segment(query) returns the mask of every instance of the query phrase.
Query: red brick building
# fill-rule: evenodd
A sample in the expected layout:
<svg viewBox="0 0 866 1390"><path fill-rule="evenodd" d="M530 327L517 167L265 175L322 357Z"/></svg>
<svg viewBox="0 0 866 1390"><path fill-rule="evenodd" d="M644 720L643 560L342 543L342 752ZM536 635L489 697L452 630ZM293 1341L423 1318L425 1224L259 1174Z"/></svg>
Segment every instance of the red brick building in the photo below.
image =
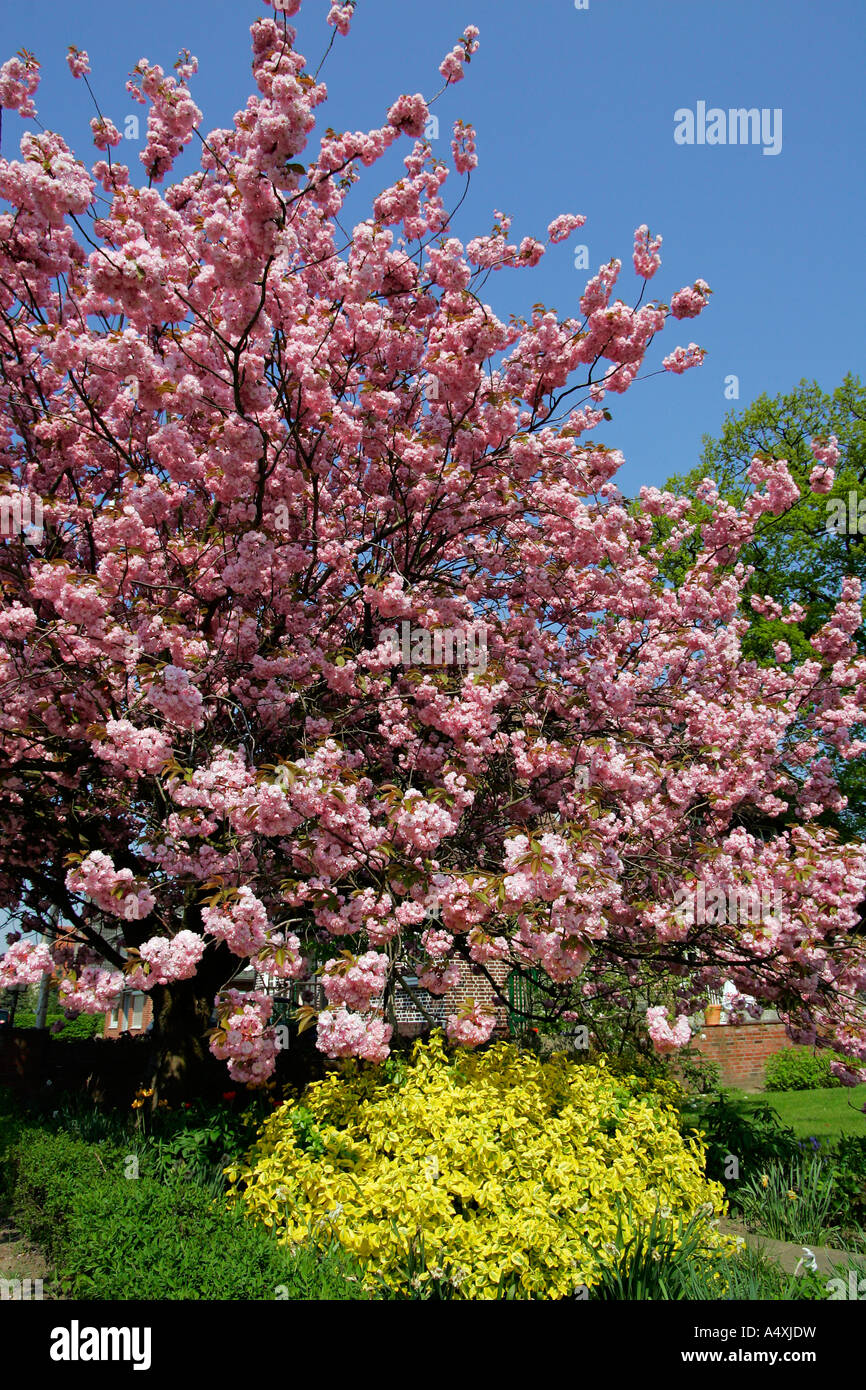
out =
<svg viewBox="0 0 866 1390"><path fill-rule="evenodd" d="M142 991L125 991L117 1008L105 1014L103 1037L111 1039L116 1038L126 1033L134 1035L146 1032L152 1020L153 1012L153 1002L149 994Z"/></svg>

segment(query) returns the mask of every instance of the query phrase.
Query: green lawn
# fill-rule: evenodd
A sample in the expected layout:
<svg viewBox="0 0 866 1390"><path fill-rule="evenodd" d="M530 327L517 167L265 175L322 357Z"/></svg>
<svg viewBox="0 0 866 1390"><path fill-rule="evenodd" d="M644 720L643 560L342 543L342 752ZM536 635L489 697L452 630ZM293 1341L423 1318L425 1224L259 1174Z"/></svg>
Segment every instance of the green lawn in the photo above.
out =
<svg viewBox="0 0 866 1390"><path fill-rule="evenodd" d="M847 1134L866 1136L866 1116L860 1108L866 1103L866 1084L853 1088L826 1088L802 1091L747 1093L736 1091L730 1092L751 1107L761 1104L770 1105L776 1110L784 1123L790 1126L798 1137L817 1137Z"/></svg>

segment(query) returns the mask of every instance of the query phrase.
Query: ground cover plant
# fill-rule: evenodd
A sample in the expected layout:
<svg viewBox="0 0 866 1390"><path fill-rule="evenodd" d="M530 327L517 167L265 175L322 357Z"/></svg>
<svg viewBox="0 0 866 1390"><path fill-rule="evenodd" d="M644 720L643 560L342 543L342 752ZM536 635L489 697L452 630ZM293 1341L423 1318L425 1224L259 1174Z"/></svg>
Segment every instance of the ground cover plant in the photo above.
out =
<svg viewBox="0 0 866 1390"><path fill-rule="evenodd" d="M42 1250L52 1269L52 1296L92 1300L340 1300L364 1298L360 1264L334 1242L321 1241L288 1251L224 1200L221 1172L225 1154L214 1165L204 1156L202 1139L231 1144L243 1128L222 1123L219 1116L173 1117L174 1137L152 1138L122 1116L96 1113L76 1104L40 1116L0 1095L0 1212Z"/></svg>

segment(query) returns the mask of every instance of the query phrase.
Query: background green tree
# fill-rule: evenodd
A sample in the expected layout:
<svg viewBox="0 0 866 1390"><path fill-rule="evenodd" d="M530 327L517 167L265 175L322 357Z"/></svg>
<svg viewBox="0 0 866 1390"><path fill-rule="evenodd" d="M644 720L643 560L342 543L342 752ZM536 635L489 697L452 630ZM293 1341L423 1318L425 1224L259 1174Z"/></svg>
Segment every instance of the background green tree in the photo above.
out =
<svg viewBox="0 0 866 1390"><path fill-rule="evenodd" d="M824 392L817 382L804 379L789 392L772 397L763 394L741 411L728 414L718 438L705 435L700 463L688 473L672 475L665 486L670 492L695 499L688 520L696 525L695 533L664 560L661 579L679 584L701 548L700 525L712 515L712 507L695 495L701 480L712 477L722 498L740 509L753 490L746 471L756 454L785 460L802 493L799 500L782 516L761 516L751 545L737 558L755 569L742 598L746 606L752 595L767 595L786 608L794 602L803 607L802 621L788 624L746 609L751 625L744 639L744 656L765 666L778 664L772 647L781 640L789 644L795 662L817 657L809 641L838 601L843 577L856 576L866 583L866 500L863 520L858 525L858 506L866 496L866 389L858 377L849 373L832 393ZM821 820L835 825L846 838L866 835L866 769L861 758L845 764L828 748L838 768L848 808L837 816L826 814ZM829 494L817 495L810 490L809 475L816 464L809 441L837 437L840 454L835 480ZM656 540L665 539L674 527L669 517L653 518ZM847 519L843 529L832 529L841 502ZM866 634L861 630L857 639L866 653Z"/></svg>

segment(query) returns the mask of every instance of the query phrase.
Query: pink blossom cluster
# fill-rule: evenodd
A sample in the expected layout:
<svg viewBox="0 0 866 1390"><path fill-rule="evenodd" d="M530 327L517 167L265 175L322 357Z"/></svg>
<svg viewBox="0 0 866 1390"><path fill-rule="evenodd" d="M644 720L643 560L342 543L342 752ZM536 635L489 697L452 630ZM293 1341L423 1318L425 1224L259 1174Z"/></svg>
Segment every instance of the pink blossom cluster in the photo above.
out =
<svg viewBox="0 0 866 1390"><path fill-rule="evenodd" d="M478 161L476 151L475 128L461 120L457 120L454 126L452 141L452 154L456 171L461 174L467 174L477 167Z"/></svg>
<svg viewBox="0 0 866 1390"><path fill-rule="evenodd" d="M5 198L25 203L32 216L59 230L63 226L65 218L83 214L92 203L94 184L83 165L74 158L62 137L51 131L24 134L21 141L22 162L0 162L0 187ZM70 252L64 263L71 264L75 254Z"/></svg>
<svg viewBox="0 0 866 1390"><path fill-rule="evenodd" d="M148 887L137 882L131 869L125 868L117 871L110 857L101 851L91 851L77 867L70 870L66 876L66 885L72 892L84 894L103 911L114 917L121 917L127 920L140 920L147 917L156 905L156 901Z"/></svg>
<svg viewBox="0 0 866 1390"><path fill-rule="evenodd" d="M427 104L420 92L412 96L404 94L393 103L387 114L389 124L409 136L419 138L424 135L428 114Z"/></svg>
<svg viewBox="0 0 866 1390"><path fill-rule="evenodd" d="M649 1034L656 1052L663 1054L669 1053L687 1046L691 1039L691 1031L687 1015L679 1015L672 1027L668 1019L668 1010L661 1005L647 1009L646 1018Z"/></svg>
<svg viewBox="0 0 866 1390"><path fill-rule="evenodd" d="M175 67L179 77L167 76L159 65L152 65L143 57L133 70L127 89L140 102L150 101L151 107L148 117L146 145L139 157L150 179L159 183L170 170L202 119L202 113L192 100L186 81L198 68L197 60L188 53L183 53Z"/></svg>
<svg viewBox="0 0 866 1390"><path fill-rule="evenodd" d="M352 19L354 14L355 0L349 0L349 3L332 3L327 16L327 23L335 27L338 33L342 36L348 35Z"/></svg>
<svg viewBox="0 0 866 1390"><path fill-rule="evenodd" d="M817 462L817 466L810 471L809 481L811 490L818 494L826 494L831 490L835 477L835 470L839 456L838 440L834 434L826 443L816 440L810 441L810 449Z"/></svg>
<svg viewBox="0 0 866 1390"><path fill-rule="evenodd" d="M23 940L19 940L12 943L0 959L0 987L5 988L39 983L45 975L53 974L55 967L55 962L48 946Z"/></svg>
<svg viewBox="0 0 866 1390"><path fill-rule="evenodd" d="M434 961L439 961L447 958L455 940L451 933L441 928L431 927L422 932L420 939L421 944L429 957Z"/></svg>
<svg viewBox="0 0 866 1390"><path fill-rule="evenodd" d="M764 513L780 515L790 507L798 498L800 494L799 487L791 475L786 461L781 459L769 460L755 456L748 467L747 476L754 485L766 484L766 492L753 494L746 503L746 511L749 516L756 517Z"/></svg>
<svg viewBox="0 0 866 1390"><path fill-rule="evenodd" d="M449 85L464 79L464 66L478 50L479 46L478 40L479 34L477 27L471 25L466 27L459 43L446 56L440 65L439 71Z"/></svg>
<svg viewBox="0 0 866 1390"><path fill-rule="evenodd" d="M36 111L32 98L39 85L39 64L33 60L23 59L15 57L4 63L0 69L0 107L16 111L24 118L35 117Z"/></svg>
<svg viewBox="0 0 866 1390"><path fill-rule="evenodd" d="M659 268L661 263L660 251L662 236L651 237L648 226L644 224L635 230L634 242L633 263L636 274L647 280L651 279Z"/></svg>
<svg viewBox="0 0 866 1390"><path fill-rule="evenodd" d="M699 365L703 362L706 352L695 343L690 343L687 348L679 346L670 354L663 359L663 366L665 370L670 371L676 374L681 374L690 368Z"/></svg>
<svg viewBox="0 0 866 1390"><path fill-rule="evenodd" d="M86 965L79 973L73 972L60 982L58 992L60 1003L68 1014L97 1014L115 1008L124 988L124 976L122 972L106 970L96 965Z"/></svg>
<svg viewBox="0 0 866 1390"><path fill-rule="evenodd" d="M273 1008L272 998L260 991L241 992L230 988L215 1000L217 1011L217 1030L210 1041L210 1050L218 1059L227 1061L229 1073L233 1080L252 1086L261 1086L273 1074L276 1064L277 1042L275 1029L267 1024Z"/></svg>
<svg viewBox="0 0 866 1390"><path fill-rule="evenodd" d="M493 937L479 928L474 928L469 935L469 955L474 962L485 965L495 961L503 961L509 958L511 944L508 938L502 935Z"/></svg>
<svg viewBox="0 0 866 1390"><path fill-rule="evenodd" d="M418 976L418 986L435 996L443 996L458 984L461 977L459 961L444 961L440 959L435 961L420 972Z"/></svg>
<svg viewBox="0 0 866 1390"><path fill-rule="evenodd" d="M707 305L709 296L712 292L708 284L704 281L699 279L690 287L686 287L678 291L672 296L671 305L671 312L674 318L680 319L697 317Z"/></svg>
<svg viewBox="0 0 866 1390"><path fill-rule="evenodd" d="M553 243L558 243L568 238L574 230L578 229L585 224L586 218L580 215L570 214L561 214L548 225L548 238Z"/></svg>
<svg viewBox="0 0 866 1390"><path fill-rule="evenodd" d="M106 736L104 740L96 740L93 746L97 756L106 760L120 773L146 775L160 772L172 755L172 746L166 735L160 730L152 726L137 728L127 719L109 719L105 725Z"/></svg>
<svg viewBox="0 0 866 1390"><path fill-rule="evenodd" d="M243 957L253 956L268 944L268 915L264 905L248 886L242 886L223 907L207 907L202 910L202 918L206 931L224 942L234 954Z"/></svg>
<svg viewBox="0 0 866 1390"><path fill-rule="evenodd" d="M172 937L154 936L137 947L141 963L130 971L127 978L127 988L149 990L157 985L165 985L176 981L193 978L205 949L206 944L203 938L190 930L182 930Z"/></svg>
<svg viewBox="0 0 866 1390"><path fill-rule="evenodd" d="M92 118L90 123L95 145L98 149L104 150L117 147L121 142L123 137L112 121L105 117Z"/></svg>
<svg viewBox="0 0 866 1390"><path fill-rule="evenodd" d="M459 1013L448 1018L446 1024L446 1033L451 1042L471 1047L475 1047L488 1041L495 1026L495 1014L491 1008L470 999Z"/></svg>
<svg viewBox="0 0 866 1390"><path fill-rule="evenodd" d="M84 50L80 50L73 45L70 45L67 53L67 62L70 70L73 76L78 79L83 77L91 71L90 66L88 53Z"/></svg>
<svg viewBox="0 0 866 1390"><path fill-rule="evenodd" d="M363 1013L384 990L389 966L389 958L384 954L369 951L356 958L347 953L341 958L329 960L325 965L322 982L329 1005L343 1005L348 1009Z"/></svg>
<svg viewBox="0 0 866 1390"><path fill-rule="evenodd" d="M306 969L306 963L299 938L295 933L278 931L270 934L267 945L261 948L256 957L256 966L259 972L265 975L272 975L280 979L298 979L303 977Z"/></svg>
<svg viewBox="0 0 866 1390"><path fill-rule="evenodd" d="M182 728L193 729L202 727L203 721L202 709L203 701L201 693L192 683L188 671L169 663L162 672L161 678L153 683L148 693L148 699L167 719Z"/></svg>
<svg viewBox="0 0 866 1390"><path fill-rule="evenodd" d="M354 1013L341 1005L336 1008L328 1008L319 1013L317 1023L317 1048L326 1055L333 1058L353 1056L373 1062L385 1061L390 1051L389 1045L392 1032L391 1025L376 1017Z"/></svg>

